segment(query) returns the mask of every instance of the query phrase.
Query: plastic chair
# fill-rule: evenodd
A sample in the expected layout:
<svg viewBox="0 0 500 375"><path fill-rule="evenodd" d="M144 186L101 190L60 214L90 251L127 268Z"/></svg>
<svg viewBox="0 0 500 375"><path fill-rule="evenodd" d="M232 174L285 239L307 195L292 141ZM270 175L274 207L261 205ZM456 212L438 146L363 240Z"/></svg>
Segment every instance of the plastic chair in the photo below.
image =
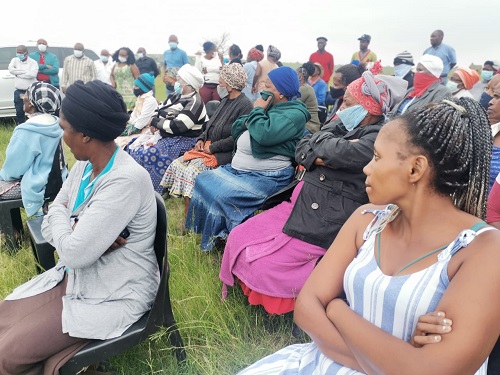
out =
<svg viewBox="0 0 500 375"><path fill-rule="evenodd" d="M15 229L20 235L23 231L23 226L21 216L20 209L23 205L22 199L13 199L11 200L0 200L0 230L4 233L5 237L5 242L8 249L13 252L17 250L19 244L14 235Z"/></svg>
<svg viewBox="0 0 500 375"><path fill-rule="evenodd" d="M30 241L32 250L34 255L37 262L36 268L38 273L42 273L42 272L51 268L55 266L55 259L54 254L55 248L51 244L46 241L41 232L41 225L43 220L43 216L26 221L26 223L30 237Z"/></svg>
<svg viewBox="0 0 500 375"><path fill-rule="evenodd" d="M174 348L178 363L185 361L186 357L184 346L173 315L170 298L168 281L170 273L167 248L167 218L165 205L163 199L159 194L155 193L157 205L157 223L154 247L161 274L161 279L156 298L152 307L139 321L135 323L119 337L107 340L95 340L86 346L67 362L60 370L60 375L75 375L84 367L95 364L120 353L142 342L162 326L166 326L168 331L171 344Z"/></svg>

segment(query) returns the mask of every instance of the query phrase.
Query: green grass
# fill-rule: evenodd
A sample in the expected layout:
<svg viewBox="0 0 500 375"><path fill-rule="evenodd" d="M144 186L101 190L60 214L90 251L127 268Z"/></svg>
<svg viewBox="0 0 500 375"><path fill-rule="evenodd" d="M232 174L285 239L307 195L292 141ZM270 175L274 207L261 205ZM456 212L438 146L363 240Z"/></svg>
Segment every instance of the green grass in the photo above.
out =
<svg viewBox="0 0 500 375"><path fill-rule="evenodd" d="M183 219L183 200L173 198L166 201L168 216L168 256L171 267L170 292L175 317L183 340L186 347L187 361L181 372L178 366L164 329L140 345L110 360L109 367L120 374L233 374L244 367L284 346L297 341L292 335L292 321L290 316L269 316L262 308L251 306L247 303L239 287L230 288L226 301L221 301L221 283L218 277L221 256L219 252L201 253L199 236L192 234L182 236L178 228ZM36 275L34 259L29 246L29 240L25 238L22 248L12 256L2 248L0 252L0 299L5 297L15 287ZM5 158L5 150L14 126L10 122L2 120L0 124L0 166ZM71 167L74 163L74 158L66 148L66 156ZM162 94L161 86L157 85L158 93Z"/></svg>

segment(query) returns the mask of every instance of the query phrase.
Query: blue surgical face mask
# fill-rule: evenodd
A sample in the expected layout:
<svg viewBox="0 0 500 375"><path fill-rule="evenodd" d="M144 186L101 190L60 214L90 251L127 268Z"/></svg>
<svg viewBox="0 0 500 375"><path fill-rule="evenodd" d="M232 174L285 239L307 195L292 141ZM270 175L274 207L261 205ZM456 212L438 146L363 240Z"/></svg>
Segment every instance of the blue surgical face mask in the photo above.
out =
<svg viewBox="0 0 500 375"><path fill-rule="evenodd" d="M24 54L20 54L18 53L17 52L16 57L20 59L18 60L23 60L25 59L25 55Z"/></svg>
<svg viewBox="0 0 500 375"><path fill-rule="evenodd" d="M483 92L481 96L479 101L482 106L487 110L488 108L489 102L491 101L492 97L487 92Z"/></svg>
<svg viewBox="0 0 500 375"><path fill-rule="evenodd" d="M83 51L79 50L74 50L74 56L77 58L81 58L83 55Z"/></svg>
<svg viewBox="0 0 500 375"><path fill-rule="evenodd" d="M450 80L448 80L447 84L446 82L446 87L451 94L455 93L459 91L458 85L459 84Z"/></svg>
<svg viewBox="0 0 500 375"><path fill-rule="evenodd" d="M100 57L101 61L105 63L109 61L109 57L104 55L101 55Z"/></svg>
<svg viewBox="0 0 500 375"><path fill-rule="evenodd" d="M181 94L182 92L182 88L180 83L179 82L175 82L174 87L174 92L177 94Z"/></svg>
<svg viewBox="0 0 500 375"><path fill-rule="evenodd" d="M169 42L169 46L171 50L173 50L177 49L177 43L175 42Z"/></svg>
<svg viewBox="0 0 500 375"><path fill-rule="evenodd" d="M493 73L495 72L483 70L481 73L481 77L484 82L486 82L490 81L493 76Z"/></svg>
<svg viewBox="0 0 500 375"><path fill-rule="evenodd" d="M395 77L397 77L401 78L405 77L412 68L412 66L407 64L402 64L394 66L394 73Z"/></svg>
<svg viewBox="0 0 500 375"><path fill-rule="evenodd" d="M363 119L367 116L368 112L364 107L358 104L354 106L341 110L336 113L341 120L345 128L350 131L357 127Z"/></svg>

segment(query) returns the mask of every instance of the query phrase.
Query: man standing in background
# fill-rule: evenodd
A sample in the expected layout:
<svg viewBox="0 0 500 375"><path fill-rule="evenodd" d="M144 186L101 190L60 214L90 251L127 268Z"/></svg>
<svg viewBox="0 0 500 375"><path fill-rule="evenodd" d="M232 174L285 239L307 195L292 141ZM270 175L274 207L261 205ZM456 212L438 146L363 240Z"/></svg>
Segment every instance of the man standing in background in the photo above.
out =
<svg viewBox="0 0 500 375"><path fill-rule="evenodd" d="M152 75L156 78L159 74L158 65L154 59L146 55L146 51L144 47L139 47L137 51L137 58L135 63L139 70L140 74L148 73ZM155 87L153 87L153 97L155 94Z"/></svg>
<svg viewBox="0 0 500 375"><path fill-rule="evenodd" d="M315 40L317 40L318 51L310 55L309 61L313 63L320 63L324 70L324 74L321 78L328 84L332 75L334 71L334 60L333 55L326 51L325 49L327 42L327 37L319 37Z"/></svg>
<svg viewBox="0 0 500 375"><path fill-rule="evenodd" d="M47 52L48 45L47 41L42 38L37 41L37 47L38 51L33 52L28 56L38 63L38 69L37 80L43 82L49 83L55 87L59 89L59 70L60 66L59 61L56 55L48 51Z"/></svg>
<svg viewBox="0 0 500 375"><path fill-rule="evenodd" d="M360 41L360 50L354 53L351 58L351 63L357 66L361 63L366 63L369 69L369 63L373 63L377 61L377 55L372 51L368 47L371 41L371 36L367 34L363 34L358 40Z"/></svg>
<svg viewBox="0 0 500 375"><path fill-rule="evenodd" d="M456 64L456 54L454 48L441 42L444 37L444 32L441 30L436 30L431 33L430 40L431 46L425 50L423 54L428 54L436 56L440 58L443 62L444 68L441 74L442 84L446 86L447 80L447 76L450 71Z"/></svg>
<svg viewBox="0 0 500 375"><path fill-rule="evenodd" d="M23 99L27 89L36 79L38 71L38 66L37 62L28 56L28 51L26 45L19 45L16 49L16 56L11 61L8 67L9 73L15 76L14 86L15 84L14 99L14 104L16 111L16 124L18 125L25 122L25 113L23 107Z"/></svg>
<svg viewBox="0 0 500 375"><path fill-rule="evenodd" d="M84 47L82 43L76 43L74 47L74 54L66 57L64 61L63 80L61 87L62 91L65 93L67 88L77 80L81 80L86 83L96 79L97 75L95 64L91 59L84 55Z"/></svg>
<svg viewBox="0 0 500 375"><path fill-rule="evenodd" d="M109 85L112 85L110 77L111 73L114 63L111 55L107 49L102 49L100 55L100 59L95 61L94 62L96 70L96 79L101 81Z"/></svg>
<svg viewBox="0 0 500 375"><path fill-rule="evenodd" d="M163 80L166 85L166 92L167 96L173 92L174 88L168 79L168 70L175 68L180 68L184 65L189 63L189 59L185 51L178 48L178 39L176 35L170 35L168 41L169 45L169 49L165 51L163 55L164 61L164 73Z"/></svg>

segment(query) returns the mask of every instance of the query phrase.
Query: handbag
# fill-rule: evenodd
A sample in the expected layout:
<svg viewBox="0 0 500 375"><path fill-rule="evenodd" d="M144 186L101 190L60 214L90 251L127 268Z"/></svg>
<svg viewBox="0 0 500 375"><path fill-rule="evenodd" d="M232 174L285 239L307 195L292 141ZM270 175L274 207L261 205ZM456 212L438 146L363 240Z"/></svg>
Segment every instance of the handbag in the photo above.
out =
<svg viewBox="0 0 500 375"><path fill-rule="evenodd" d="M20 184L21 180L8 181L0 180L0 200L5 200L20 199L21 197L21 188Z"/></svg>

